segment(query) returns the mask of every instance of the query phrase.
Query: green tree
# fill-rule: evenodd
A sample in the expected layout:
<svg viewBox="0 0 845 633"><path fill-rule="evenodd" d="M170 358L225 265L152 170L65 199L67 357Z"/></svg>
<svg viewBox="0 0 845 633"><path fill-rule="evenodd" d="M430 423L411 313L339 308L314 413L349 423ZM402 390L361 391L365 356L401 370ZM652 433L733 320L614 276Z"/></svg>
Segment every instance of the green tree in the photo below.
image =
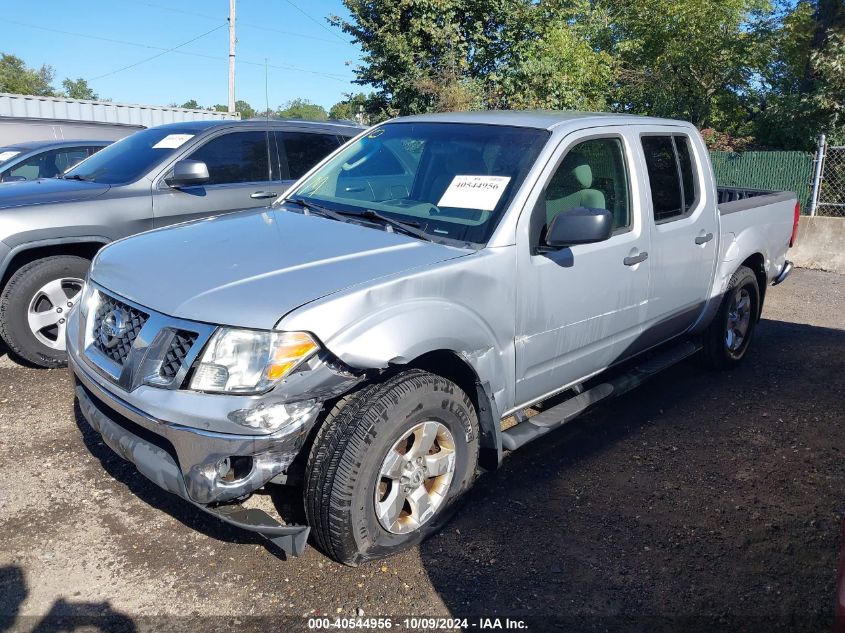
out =
<svg viewBox="0 0 845 633"><path fill-rule="evenodd" d="M200 104L196 100L192 99L187 101L179 106L178 107L186 109L201 109Z"/></svg>
<svg viewBox="0 0 845 633"><path fill-rule="evenodd" d="M489 92L497 83L497 70L510 62L513 44L532 37L534 3L530 0L407 0L399 3L388 0L343 0L352 18L346 21L334 15L330 20L351 36L363 49L363 63L356 71L356 83L373 85L385 103L387 115L408 114L438 109L470 109L490 106Z"/></svg>
<svg viewBox="0 0 845 633"><path fill-rule="evenodd" d="M610 88L617 74L617 62L608 52L600 49L596 41L602 31L596 29L596 10L585 0L579 0L563 7L550 2L539 4L533 13L533 37L514 42L509 65L498 70L501 105L516 109L558 109L603 110L611 106Z"/></svg>
<svg viewBox="0 0 845 633"><path fill-rule="evenodd" d="M314 120L323 121L328 119L328 114L323 106L313 103L306 99L298 98L287 102L278 108L277 116L282 118L306 120Z"/></svg>
<svg viewBox="0 0 845 633"><path fill-rule="evenodd" d="M63 96L74 99L91 100L98 100L99 97L88 84L86 80L82 78L75 80L67 78L62 82L63 90Z"/></svg>
<svg viewBox="0 0 845 633"><path fill-rule="evenodd" d="M767 59L766 39L770 6L766 0L638 0L617 4L605 0L612 20L609 27L611 54L617 57L620 65L615 98L621 109L639 113L688 119L700 127L712 126L721 131L737 132L736 123L743 115L744 99L749 93L758 74L765 66Z"/></svg>
<svg viewBox="0 0 845 633"><path fill-rule="evenodd" d="M240 113L242 119L248 119L255 118L257 114L256 110L247 102L243 100L237 100L235 103L235 108L236 112Z"/></svg>
<svg viewBox="0 0 845 633"><path fill-rule="evenodd" d="M27 67L22 59L10 54L2 53L0 57L0 92L29 95L44 96L51 96L55 94L52 84L54 73L53 68L47 65L42 65L40 69L32 69Z"/></svg>
<svg viewBox="0 0 845 633"><path fill-rule="evenodd" d="M840 2L834 3L824 0L813 2L801 0L783 19L773 34L773 59L763 76L765 86L760 95L760 112L755 118L755 133L759 143L765 147L810 150L814 147L818 134L824 132L837 142L845 142L845 123L842 119L842 69L845 59L842 47L842 38L845 31L845 9Z"/></svg>
<svg viewBox="0 0 845 633"><path fill-rule="evenodd" d="M363 93L348 93L344 95L345 99L333 105L329 111L329 118L336 120L358 121L359 112L363 120L360 123L367 125L372 125L382 121L390 116L384 112L387 104L379 96L372 92L367 95Z"/></svg>

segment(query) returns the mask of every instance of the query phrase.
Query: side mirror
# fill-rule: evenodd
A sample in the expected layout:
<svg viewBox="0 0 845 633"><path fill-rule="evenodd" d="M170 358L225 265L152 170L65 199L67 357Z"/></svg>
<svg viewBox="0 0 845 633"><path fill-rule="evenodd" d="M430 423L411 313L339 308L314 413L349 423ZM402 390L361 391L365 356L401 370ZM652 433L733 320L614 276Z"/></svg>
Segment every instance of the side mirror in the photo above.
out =
<svg viewBox="0 0 845 633"><path fill-rule="evenodd" d="M174 188L193 186L202 184L210 180L208 169L206 164L202 161L184 159L176 162L171 173L165 179L165 183Z"/></svg>
<svg viewBox="0 0 845 633"><path fill-rule="evenodd" d="M545 250L557 250L571 245L601 242L609 239L613 231L613 216L611 212L603 209L576 207L559 214L554 218L548 227L545 239Z"/></svg>

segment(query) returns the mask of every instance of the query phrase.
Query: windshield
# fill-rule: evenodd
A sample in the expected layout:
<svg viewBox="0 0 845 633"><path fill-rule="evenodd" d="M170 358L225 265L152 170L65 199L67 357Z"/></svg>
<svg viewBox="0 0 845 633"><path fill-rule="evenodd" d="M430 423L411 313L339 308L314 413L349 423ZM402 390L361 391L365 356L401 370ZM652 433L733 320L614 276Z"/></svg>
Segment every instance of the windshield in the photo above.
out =
<svg viewBox="0 0 845 633"><path fill-rule="evenodd" d="M436 241L484 244L489 240L502 214L519 188L549 135L545 130L494 125L439 123L408 123L396 122L377 127L347 147L300 185L288 198L342 212L360 213L369 210L417 227Z"/></svg>
<svg viewBox="0 0 845 633"><path fill-rule="evenodd" d="M155 128L139 131L99 151L64 174L64 178L73 178L110 185L126 184L135 181L156 165L170 156L196 134L196 130L169 127L165 128Z"/></svg>

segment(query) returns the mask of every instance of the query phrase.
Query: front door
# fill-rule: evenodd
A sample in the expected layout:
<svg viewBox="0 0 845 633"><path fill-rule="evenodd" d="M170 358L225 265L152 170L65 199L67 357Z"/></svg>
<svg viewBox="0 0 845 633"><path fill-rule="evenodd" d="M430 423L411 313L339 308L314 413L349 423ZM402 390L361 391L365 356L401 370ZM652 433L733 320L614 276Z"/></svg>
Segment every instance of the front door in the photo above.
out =
<svg viewBox="0 0 845 633"><path fill-rule="evenodd" d="M154 226L158 227L199 217L215 215L241 209L268 206L283 191L278 182L270 182L268 132L264 130L227 132L212 138L182 158L203 161L208 167L210 180L202 185L178 188L169 187L161 180L153 188L153 202Z"/></svg>
<svg viewBox="0 0 845 633"><path fill-rule="evenodd" d="M631 175L637 173L632 168L636 137L627 129L607 127L583 131L565 138L545 177L543 188L531 213L527 243L519 247L516 329L516 405L535 401L602 370L620 358L639 336L647 302L651 267L649 227L643 222L640 183ZM578 207L598 208L612 211L615 231L608 240L599 243L576 245L549 253L539 253L535 250L552 218ZM520 219L520 234L525 235L525 223Z"/></svg>

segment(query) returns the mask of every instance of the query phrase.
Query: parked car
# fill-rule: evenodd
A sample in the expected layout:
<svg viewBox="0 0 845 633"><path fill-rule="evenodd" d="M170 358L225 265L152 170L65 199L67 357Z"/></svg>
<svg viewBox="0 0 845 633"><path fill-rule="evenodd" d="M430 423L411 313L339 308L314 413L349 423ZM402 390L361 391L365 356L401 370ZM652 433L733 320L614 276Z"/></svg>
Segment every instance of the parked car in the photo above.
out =
<svg viewBox="0 0 845 633"><path fill-rule="evenodd" d="M301 553L310 529L316 544L333 559L352 565L403 550L439 529L480 468L496 468L504 452L536 440L601 400L623 393L654 373L696 353L711 367L732 367L747 354L769 284L782 282L792 269L785 256L798 226L796 194L773 192L719 205L707 149L693 126L685 122L614 115L501 112L425 115L393 120L369 130L318 166L270 208L156 231L113 244L100 252L68 327L68 349L80 410L108 445L154 483L227 522L261 533L289 552ZM248 503L250 494L269 483L285 483L304 497L307 525L292 525Z"/></svg>
<svg viewBox="0 0 845 633"><path fill-rule="evenodd" d="M77 301L90 260L101 246L120 237L190 219L267 205L312 166L362 129L353 125L321 122L217 120L170 124L138 132L107 147L64 174L62 178L7 183L0 188L0 335L11 350L27 361L47 368L66 363L65 336L66 312Z"/></svg>
<svg viewBox="0 0 845 633"><path fill-rule="evenodd" d="M83 160L111 143L111 141L78 141L35 141L27 143L0 147L0 182L8 182L57 177Z"/></svg>

